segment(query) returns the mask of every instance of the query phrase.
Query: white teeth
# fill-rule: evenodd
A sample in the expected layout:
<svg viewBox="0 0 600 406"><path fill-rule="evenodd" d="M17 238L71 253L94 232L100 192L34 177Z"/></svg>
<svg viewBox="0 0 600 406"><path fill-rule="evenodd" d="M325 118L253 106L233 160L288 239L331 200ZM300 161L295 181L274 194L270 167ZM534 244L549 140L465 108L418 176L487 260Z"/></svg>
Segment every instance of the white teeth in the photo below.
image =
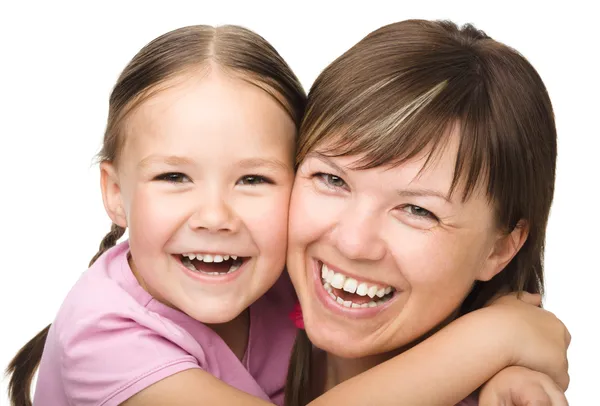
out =
<svg viewBox="0 0 600 406"><path fill-rule="evenodd" d="M372 301L368 303L368 307L375 307L378 305L373 301Z"/></svg>
<svg viewBox="0 0 600 406"><path fill-rule="evenodd" d="M231 255L221 255L203 254L187 253L181 256L186 257L192 260L196 259L196 260L209 263L213 262L220 263L227 260L231 259L235 260L239 257Z"/></svg>
<svg viewBox="0 0 600 406"><path fill-rule="evenodd" d="M345 280L345 276L339 273L335 273L333 279L330 283L334 288L341 289L343 288Z"/></svg>
<svg viewBox="0 0 600 406"><path fill-rule="evenodd" d="M228 273L230 273L235 271L240 268L241 264L237 263L233 263L230 267L228 271Z"/></svg>
<svg viewBox="0 0 600 406"><path fill-rule="evenodd" d="M327 275L326 280L329 284L330 283L332 282L335 274L334 271L330 270L329 269Z"/></svg>
<svg viewBox="0 0 600 406"><path fill-rule="evenodd" d="M378 297L382 298L385 294L385 288L382 288L378 290L377 291L376 293Z"/></svg>
<svg viewBox="0 0 600 406"><path fill-rule="evenodd" d="M330 284L328 283L326 283L323 285L326 291L331 292L332 290L332 288Z"/></svg>
<svg viewBox="0 0 600 406"><path fill-rule="evenodd" d="M336 298L337 303L341 304L342 306L344 302L343 299L342 299L339 297Z"/></svg>
<svg viewBox="0 0 600 406"><path fill-rule="evenodd" d="M385 295L386 295L390 293L391 293L392 289L391 285L390 287L389 285L386 289L385 287Z"/></svg>
<svg viewBox="0 0 600 406"><path fill-rule="evenodd" d="M360 305L361 308L365 308L369 307L369 304L368 303L364 303Z"/></svg>
<svg viewBox="0 0 600 406"><path fill-rule="evenodd" d="M361 296L365 296L367 293L369 288L368 287L366 283L362 283L357 287L356 294L357 294Z"/></svg>
<svg viewBox="0 0 600 406"><path fill-rule="evenodd" d="M351 307L352 303L351 301L344 301L343 304L343 306L347 307Z"/></svg>
<svg viewBox="0 0 600 406"><path fill-rule="evenodd" d="M367 294L369 297L374 298L374 297L377 293L378 289L377 286L371 286L368 291Z"/></svg>
<svg viewBox="0 0 600 406"><path fill-rule="evenodd" d="M322 266L321 275L322 279L327 279L328 269L326 265L324 263Z"/></svg>
<svg viewBox="0 0 600 406"><path fill-rule="evenodd" d="M351 278L347 278L343 286L343 290L348 292L351 293L355 293L357 288L357 282L355 279Z"/></svg>
<svg viewBox="0 0 600 406"><path fill-rule="evenodd" d="M330 291L331 292L328 292L330 296L333 300L336 300L336 296Z"/></svg>
<svg viewBox="0 0 600 406"><path fill-rule="evenodd" d="M354 303L352 303L351 306L353 308L360 308L361 306L361 305Z"/></svg>

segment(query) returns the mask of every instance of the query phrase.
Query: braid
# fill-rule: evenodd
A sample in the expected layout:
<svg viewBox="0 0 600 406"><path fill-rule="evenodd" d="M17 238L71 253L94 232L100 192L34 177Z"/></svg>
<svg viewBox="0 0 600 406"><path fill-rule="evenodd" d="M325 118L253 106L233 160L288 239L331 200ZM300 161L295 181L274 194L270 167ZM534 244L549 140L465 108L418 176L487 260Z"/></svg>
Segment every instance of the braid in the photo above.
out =
<svg viewBox="0 0 600 406"><path fill-rule="evenodd" d="M122 237L125 232L125 228L119 226L113 223L110 232L108 232L102 240L100 244L98 252L94 256L88 265L90 266L105 252L112 247L116 245L117 241Z"/></svg>

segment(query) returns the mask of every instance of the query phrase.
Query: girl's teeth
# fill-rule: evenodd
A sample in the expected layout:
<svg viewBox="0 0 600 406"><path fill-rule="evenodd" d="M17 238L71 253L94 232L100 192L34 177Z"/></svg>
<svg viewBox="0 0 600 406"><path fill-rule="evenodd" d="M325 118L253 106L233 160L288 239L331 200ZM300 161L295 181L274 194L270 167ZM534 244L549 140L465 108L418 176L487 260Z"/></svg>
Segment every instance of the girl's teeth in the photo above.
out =
<svg viewBox="0 0 600 406"><path fill-rule="evenodd" d="M374 297L377 293L378 289L377 286L371 286L368 291L367 294L369 297L374 298Z"/></svg>
<svg viewBox="0 0 600 406"><path fill-rule="evenodd" d="M196 254L182 254L182 262L184 266L191 270L203 273L209 275L223 275L229 273L234 272L239 269L243 261L237 261L237 256L229 255L224 255ZM204 272L202 269L198 270L191 261L195 259L201 262L213 262L220 263L224 261L229 260L230 258L234 260L227 272Z"/></svg>
<svg viewBox="0 0 600 406"><path fill-rule="evenodd" d="M379 298L382 298L385 294L385 288L378 289L376 293Z"/></svg>

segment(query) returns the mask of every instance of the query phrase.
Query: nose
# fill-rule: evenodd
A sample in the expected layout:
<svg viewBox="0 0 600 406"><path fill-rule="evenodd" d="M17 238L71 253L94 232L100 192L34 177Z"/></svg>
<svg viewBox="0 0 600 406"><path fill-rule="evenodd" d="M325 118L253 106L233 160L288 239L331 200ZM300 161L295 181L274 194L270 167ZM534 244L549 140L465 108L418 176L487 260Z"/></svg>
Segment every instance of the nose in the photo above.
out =
<svg viewBox="0 0 600 406"><path fill-rule="evenodd" d="M195 211L190 217L188 221L190 228L197 230L204 230L215 233L220 232L235 232L239 230L239 219L228 203L226 197L221 192L206 192L200 198L200 204L196 207Z"/></svg>
<svg viewBox="0 0 600 406"><path fill-rule="evenodd" d="M381 229L381 225L372 211L367 208L360 208L356 206L351 206L341 213L337 224L332 233L333 241L340 253L350 259L357 260L361 260L376 261L382 259L385 255L386 249L384 241L380 237Z"/></svg>

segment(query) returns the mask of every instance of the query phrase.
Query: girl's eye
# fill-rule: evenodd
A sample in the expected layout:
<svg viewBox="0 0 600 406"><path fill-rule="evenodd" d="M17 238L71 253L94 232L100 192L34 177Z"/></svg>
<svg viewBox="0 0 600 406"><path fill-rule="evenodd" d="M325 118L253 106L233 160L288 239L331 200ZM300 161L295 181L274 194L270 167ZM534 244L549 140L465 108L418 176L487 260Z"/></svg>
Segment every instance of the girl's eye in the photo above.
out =
<svg viewBox="0 0 600 406"><path fill-rule="evenodd" d="M260 175L247 175L245 176L244 176L238 180L237 184L254 186L262 184L275 184L272 180Z"/></svg>
<svg viewBox="0 0 600 406"><path fill-rule="evenodd" d="M191 179L186 175L182 173L176 172L168 172L170 173L166 173L156 176L154 180L165 181L172 183L180 183L191 182Z"/></svg>
<svg viewBox="0 0 600 406"><path fill-rule="evenodd" d="M330 188L346 188L347 186L346 182L340 177L338 176L326 173L317 173L312 176L319 178L320 181Z"/></svg>
<svg viewBox="0 0 600 406"><path fill-rule="evenodd" d="M419 206L413 205L406 205L403 209L409 214L415 217L426 219L429 219L437 221L438 219L433 213Z"/></svg>

